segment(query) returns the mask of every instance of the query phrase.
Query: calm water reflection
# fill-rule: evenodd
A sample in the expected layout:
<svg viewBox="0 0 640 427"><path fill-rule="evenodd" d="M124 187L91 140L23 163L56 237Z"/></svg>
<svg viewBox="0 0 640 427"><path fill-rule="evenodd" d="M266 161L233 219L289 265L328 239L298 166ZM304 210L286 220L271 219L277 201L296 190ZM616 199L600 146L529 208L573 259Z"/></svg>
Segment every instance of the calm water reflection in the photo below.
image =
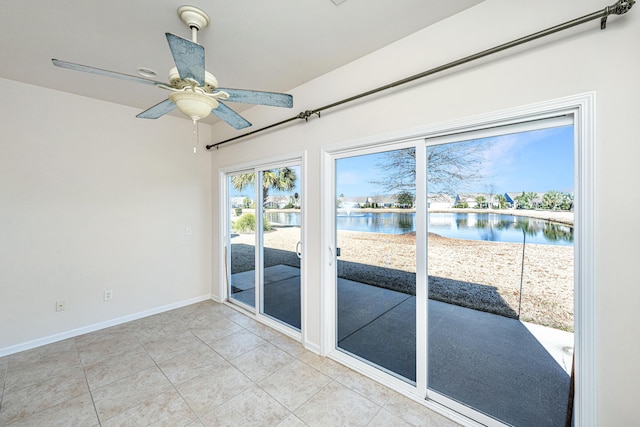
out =
<svg viewBox="0 0 640 427"><path fill-rule="evenodd" d="M430 213L428 231L445 237L472 240L480 240L506 242L522 242L525 236L528 243L559 245L573 245L573 227L549 222L544 220L505 214L481 213ZM336 218L337 230L381 233L386 234L401 234L415 231L415 213L382 212L378 213L355 213L349 214L339 214ZM266 216L270 222L292 225L300 225L300 214L296 212L278 213L267 212Z"/></svg>
<svg viewBox="0 0 640 427"><path fill-rule="evenodd" d="M525 236L528 243L559 245L573 245L573 227L559 224L539 219L502 214L483 213L479 214L469 213L431 213L429 217L429 231L446 237L463 239L508 242L522 242Z"/></svg>

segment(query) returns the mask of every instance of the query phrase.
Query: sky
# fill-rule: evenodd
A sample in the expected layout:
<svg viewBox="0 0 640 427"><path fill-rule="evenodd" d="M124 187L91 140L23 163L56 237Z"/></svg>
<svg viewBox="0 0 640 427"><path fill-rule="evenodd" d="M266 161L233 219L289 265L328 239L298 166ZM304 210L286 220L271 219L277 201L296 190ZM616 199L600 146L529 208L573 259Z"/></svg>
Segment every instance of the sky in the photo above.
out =
<svg viewBox="0 0 640 427"><path fill-rule="evenodd" d="M478 171L483 178L459 192L479 193L490 192L488 188L493 187L496 193L515 192L545 192L552 190L567 192L574 192L573 142L573 125L476 140L479 144L489 144L478 167ZM346 197L373 196L383 192L371 182L380 180L378 165L385 159L383 154L366 155L339 159L336 166L336 194L342 194Z"/></svg>
<svg viewBox="0 0 640 427"><path fill-rule="evenodd" d="M476 140L475 143L488 145L478 166L478 172L484 177L468 188L460 189L460 192L479 193L487 193L492 185L496 194L508 192L545 192L552 190L567 192L574 192L573 141L573 125ZM338 159L336 166L336 195L344 194L345 197L360 197L380 195L384 192L371 182L380 180L380 169L378 165L384 160L384 154L372 154ZM254 190L252 185L240 192L231 187L230 197L244 196L254 198ZM288 192L269 191L273 195L300 193L300 181L298 180L294 189ZM296 173L300 176L300 167L295 166Z"/></svg>

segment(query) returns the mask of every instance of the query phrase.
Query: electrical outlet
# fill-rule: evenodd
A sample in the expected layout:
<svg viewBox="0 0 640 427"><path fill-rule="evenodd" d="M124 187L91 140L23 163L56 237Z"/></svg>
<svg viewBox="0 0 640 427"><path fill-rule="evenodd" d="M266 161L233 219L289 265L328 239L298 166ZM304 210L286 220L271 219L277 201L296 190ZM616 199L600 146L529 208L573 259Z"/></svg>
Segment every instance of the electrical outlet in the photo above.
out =
<svg viewBox="0 0 640 427"><path fill-rule="evenodd" d="M113 298L113 290L105 290L104 293L104 300L107 301L112 300Z"/></svg>
<svg viewBox="0 0 640 427"><path fill-rule="evenodd" d="M58 300L57 302L56 300L56 304L55 308L56 312L64 311L66 307L66 301L64 300Z"/></svg>

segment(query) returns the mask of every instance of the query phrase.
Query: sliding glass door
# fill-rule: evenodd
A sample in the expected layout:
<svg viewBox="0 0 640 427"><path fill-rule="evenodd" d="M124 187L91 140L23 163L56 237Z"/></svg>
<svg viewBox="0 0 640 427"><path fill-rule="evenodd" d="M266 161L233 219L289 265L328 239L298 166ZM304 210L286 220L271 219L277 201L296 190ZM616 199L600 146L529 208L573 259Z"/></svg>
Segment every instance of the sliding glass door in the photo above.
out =
<svg viewBox="0 0 640 427"><path fill-rule="evenodd" d="M228 210L227 232L229 236L226 253L228 292L229 301L240 305L272 320L296 330L301 331L301 302L302 220L301 167L299 162L289 162L227 174Z"/></svg>
<svg viewBox="0 0 640 427"><path fill-rule="evenodd" d="M430 206L428 210L428 286L429 290L427 339L428 357L428 396L450 406L458 403L507 424L546 426L564 425L569 399L573 347L573 285L574 131L571 125L478 138L462 135L454 142L428 141L426 160Z"/></svg>
<svg viewBox="0 0 640 427"><path fill-rule="evenodd" d="M336 206L335 213L337 256L336 303L337 329L336 344L338 349L408 382L416 383L416 246L414 197L415 177L415 149L409 148L340 158L335 160L335 182ZM408 169L402 171L400 164Z"/></svg>
<svg viewBox="0 0 640 427"><path fill-rule="evenodd" d="M561 116L389 146L333 153L328 155L332 169L333 240L329 247L331 270L334 277L335 356L411 392L488 425L563 425L573 398L571 390L574 340L574 179L575 137L571 116Z"/></svg>
<svg viewBox="0 0 640 427"><path fill-rule="evenodd" d="M260 281L261 285L260 310L262 314L297 330L301 330L301 261L302 257L301 224L301 195L299 183L300 175L300 165L294 164L260 171L260 182L264 183L262 191L261 206L263 225L260 229L262 257Z"/></svg>
<svg viewBox="0 0 640 427"><path fill-rule="evenodd" d="M227 175L228 209L227 234L229 238L225 253L225 263L227 267L227 281L229 300L250 307L255 307L256 261L256 198L254 174L251 170Z"/></svg>

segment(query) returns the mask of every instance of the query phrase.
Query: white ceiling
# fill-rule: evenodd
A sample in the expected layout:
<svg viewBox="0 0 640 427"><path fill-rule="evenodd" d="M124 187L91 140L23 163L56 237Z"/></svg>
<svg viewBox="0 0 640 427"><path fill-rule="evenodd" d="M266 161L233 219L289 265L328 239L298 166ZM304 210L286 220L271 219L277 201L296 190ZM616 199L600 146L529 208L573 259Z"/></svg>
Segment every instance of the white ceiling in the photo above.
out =
<svg viewBox="0 0 640 427"><path fill-rule="evenodd" d="M178 17L177 8L185 3L206 10L213 23L198 33L198 42L205 47L207 70L215 75L222 87L284 92L454 14L477 4L482 0L347 0L338 5L331 0L199 0L187 3L183 0L84 0L25 0L11 2L0 15L0 77L130 106L143 110L165 99L168 93L155 87L53 67L52 58L135 75L137 67L148 67L159 72L156 80L167 81L167 74L173 63L164 33L169 32L190 39L191 33ZM242 104L230 104L237 112L250 107Z"/></svg>

